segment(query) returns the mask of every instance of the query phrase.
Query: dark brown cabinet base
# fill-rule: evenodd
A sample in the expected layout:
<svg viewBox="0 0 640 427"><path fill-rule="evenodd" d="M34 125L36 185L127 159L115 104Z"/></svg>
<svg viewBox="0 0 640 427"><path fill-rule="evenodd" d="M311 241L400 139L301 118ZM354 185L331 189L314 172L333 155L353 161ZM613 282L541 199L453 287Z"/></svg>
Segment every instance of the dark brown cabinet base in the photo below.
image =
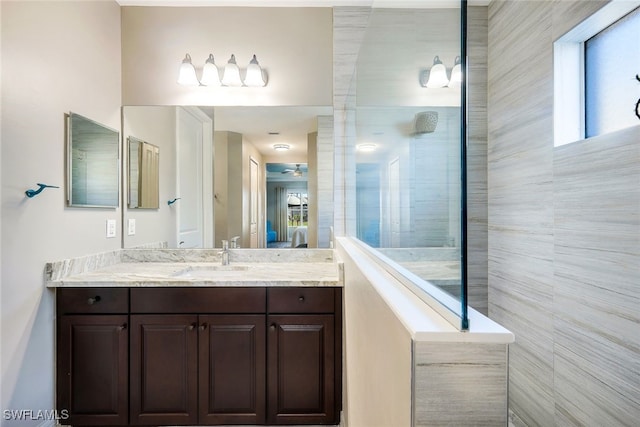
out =
<svg viewBox="0 0 640 427"><path fill-rule="evenodd" d="M341 407L342 371L342 289L338 288L61 288L57 292L58 329L57 358L57 409L69 411L70 418L64 423L74 425L187 425L338 424Z"/></svg>

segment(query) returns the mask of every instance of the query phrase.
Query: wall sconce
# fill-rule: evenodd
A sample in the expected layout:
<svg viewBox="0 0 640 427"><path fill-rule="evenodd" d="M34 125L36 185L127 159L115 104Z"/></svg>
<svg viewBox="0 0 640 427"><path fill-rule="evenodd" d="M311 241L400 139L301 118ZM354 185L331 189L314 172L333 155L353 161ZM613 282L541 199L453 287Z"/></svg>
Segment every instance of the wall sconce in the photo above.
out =
<svg viewBox="0 0 640 427"><path fill-rule="evenodd" d="M456 56L454 66L451 72L451 79L448 78L446 68L438 56L434 56L433 65L431 69L422 71L420 75L420 83L423 87L432 88L455 87L459 87L461 83L462 79L461 60L459 56Z"/></svg>
<svg viewBox="0 0 640 427"><path fill-rule="evenodd" d="M223 70L222 78L220 78L219 70L215 63L213 55L211 53L206 61L202 71L202 78L198 80L195 67L192 64L190 55L187 53L180 66L179 75L177 82L181 85L192 86L218 86L239 87L243 86L252 87L262 87L267 85L266 74L259 64L255 54L246 69L244 81L241 77L241 72L236 62L235 55L232 54L229 60Z"/></svg>

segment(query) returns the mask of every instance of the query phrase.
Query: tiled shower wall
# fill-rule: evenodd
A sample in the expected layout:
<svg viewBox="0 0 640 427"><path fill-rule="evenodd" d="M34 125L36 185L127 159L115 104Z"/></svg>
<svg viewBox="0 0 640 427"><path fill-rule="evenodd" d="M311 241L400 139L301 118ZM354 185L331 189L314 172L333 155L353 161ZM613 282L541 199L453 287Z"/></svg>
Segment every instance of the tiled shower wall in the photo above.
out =
<svg viewBox="0 0 640 427"><path fill-rule="evenodd" d="M509 404L516 425L541 426L568 425L636 425L640 411L640 336L637 332L640 321L640 150L640 125L628 130L553 149L553 41L608 2L530 1L494 1L489 5L488 102L488 192L489 316L513 332L517 340L509 348Z"/></svg>

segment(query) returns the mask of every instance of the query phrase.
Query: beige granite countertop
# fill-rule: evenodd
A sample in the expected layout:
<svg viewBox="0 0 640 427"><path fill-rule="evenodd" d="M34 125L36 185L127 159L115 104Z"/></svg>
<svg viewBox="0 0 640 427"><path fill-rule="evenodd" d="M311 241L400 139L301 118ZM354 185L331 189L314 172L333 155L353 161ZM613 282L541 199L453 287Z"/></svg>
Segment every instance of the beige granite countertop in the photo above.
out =
<svg viewBox="0 0 640 427"><path fill-rule="evenodd" d="M343 286L342 263L335 261L331 252L320 250L303 252L298 250L270 250L266 252L251 252L251 250L232 250L230 264L225 266L221 265L218 254L219 250L184 251L178 250L148 250L142 251L123 250L92 256L50 263L45 268L46 287L157 287L161 286L182 287L273 286L307 286L312 287Z"/></svg>

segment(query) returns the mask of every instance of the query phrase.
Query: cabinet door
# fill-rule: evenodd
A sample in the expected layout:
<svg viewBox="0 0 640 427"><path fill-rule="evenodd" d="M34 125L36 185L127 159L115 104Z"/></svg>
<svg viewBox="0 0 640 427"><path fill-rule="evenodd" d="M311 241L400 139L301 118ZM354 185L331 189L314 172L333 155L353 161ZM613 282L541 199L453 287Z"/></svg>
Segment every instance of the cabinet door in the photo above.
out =
<svg viewBox="0 0 640 427"><path fill-rule="evenodd" d="M269 328L267 341L268 397L268 422L274 424L298 424L309 423L323 424L335 422L334 367L334 315L273 315L268 317Z"/></svg>
<svg viewBox="0 0 640 427"><path fill-rule="evenodd" d="M131 358L130 423L134 425L182 425L197 424L197 355L198 339L196 315L132 315L130 336Z"/></svg>
<svg viewBox="0 0 640 427"><path fill-rule="evenodd" d="M265 418L265 315L200 315L199 329L199 424L264 424Z"/></svg>
<svg viewBox="0 0 640 427"><path fill-rule="evenodd" d="M64 315L59 318L57 352L57 406L59 411L68 410L69 418L63 423L78 425L128 425L128 352L127 315Z"/></svg>

